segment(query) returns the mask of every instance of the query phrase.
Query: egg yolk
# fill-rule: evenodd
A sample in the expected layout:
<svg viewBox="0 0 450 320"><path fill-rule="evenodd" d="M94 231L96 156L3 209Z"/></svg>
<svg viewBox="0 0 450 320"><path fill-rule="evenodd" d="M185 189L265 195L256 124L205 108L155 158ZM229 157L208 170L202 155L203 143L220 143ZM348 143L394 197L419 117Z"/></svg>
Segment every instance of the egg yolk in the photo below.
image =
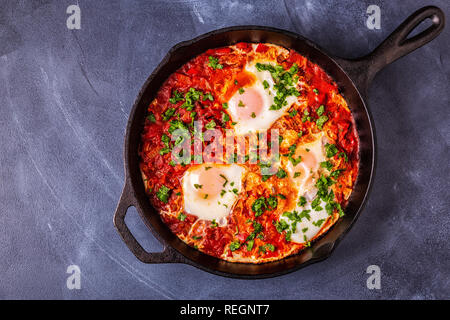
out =
<svg viewBox="0 0 450 320"><path fill-rule="evenodd" d="M221 176L221 169L214 167L212 167L207 170L200 170L197 176L197 183L193 185L197 191L197 197L204 199L206 198L209 199L216 197L220 193L223 188L222 186L225 181Z"/></svg>
<svg viewBox="0 0 450 320"><path fill-rule="evenodd" d="M259 91L251 87L246 87L248 88L243 88L244 92L240 93L238 92L232 97L231 101L236 107L236 112L238 117L242 120L248 120L256 117L262 113L263 109L264 101Z"/></svg>
<svg viewBox="0 0 450 320"><path fill-rule="evenodd" d="M304 148L298 148L295 153L293 157L296 159L301 156L301 161L294 167L290 161L288 166L293 173L294 182L295 180L298 183L302 183L309 186L313 184L312 179L312 172L317 171L318 161L316 157L313 152L309 152Z"/></svg>
<svg viewBox="0 0 450 320"><path fill-rule="evenodd" d="M310 152L303 148L299 148L294 156L297 157L301 156L302 161L301 162L308 168L314 170L317 166L317 160L313 152Z"/></svg>

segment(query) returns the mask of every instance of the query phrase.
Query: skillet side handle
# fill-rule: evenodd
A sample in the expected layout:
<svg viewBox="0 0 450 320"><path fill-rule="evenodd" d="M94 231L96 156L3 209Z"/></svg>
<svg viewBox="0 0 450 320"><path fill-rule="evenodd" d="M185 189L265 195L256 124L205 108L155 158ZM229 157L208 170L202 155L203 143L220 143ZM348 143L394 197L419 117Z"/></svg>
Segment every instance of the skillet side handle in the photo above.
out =
<svg viewBox="0 0 450 320"><path fill-rule="evenodd" d="M445 24L445 16L442 10L433 6L428 6L418 10L410 16L385 40L371 53L364 58L370 61L369 73L373 76L385 66L413 51L421 47L438 36L443 29ZM415 29L426 19L431 19L432 25L420 33L410 38L407 38L412 32Z"/></svg>
<svg viewBox="0 0 450 320"><path fill-rule="evenodd" d="M359 86L364 91L368 90L368 85L377 73L387 65L409 53L421 47L435 38L440 34L445 25L445 16L443 12L440 8L433 6L427 6L418 10L411 15L377 47L374 51L367 55L354 60L337 59L339 63L343 68ZM430 19L433 24L420 33L410 38L407 37L426 19Z"/></svg>
<svg viewBox="0 0 450 320"><path fill-rule="evenodd" d="M125 222L125 218L128 208L135 205L135 199L130 186L129 182L126 182L114 215L114 224L118 232L125 243L132 253L141 261L145 263L181 263L185 262L176 251L169 247L165 247L162 252L149 253L142 247L130 231Z"/></svg>

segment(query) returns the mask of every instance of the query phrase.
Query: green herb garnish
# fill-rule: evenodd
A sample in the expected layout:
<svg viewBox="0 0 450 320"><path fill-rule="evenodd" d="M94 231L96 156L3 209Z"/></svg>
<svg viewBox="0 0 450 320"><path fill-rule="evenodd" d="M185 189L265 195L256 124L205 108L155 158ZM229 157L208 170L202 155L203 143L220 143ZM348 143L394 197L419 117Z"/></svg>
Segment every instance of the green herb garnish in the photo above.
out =
<svg viewBox="0 0 450 320"><path fill-rule="evenodd" d="M176 110L175 108L168 108L163 114L163 120L166 121L170 119L174 114Z"/></svg>
<svg viewBox="0 0 450 320"><path fill-rule="evenodd" d="M157 192L156 195L159 200L164 203L167 203L170 195L171 189L167 187L164 185L162 185Z"/></svg>
<svg viewBox="0 0 450 320"><path fill-rule="evenodd" d="M156 121L155 115L151 112L150 112L147 117L147 118L151 123L155 123Z"/></svg>
<svg viewBox="0 0 450 320"><path fill-rule="evenodd" d="M208 57L209 63L208 61L208 66L214 69L223 69L223 65L219 64L219 59L215 57L211 56Z"/></svg>
<svg viewBox="0 0 450 320"><path fill-rule="evenodd" d="M241 245L239 241L234 241L230 243L230 250L233 251L234 251L240 248Z"/></svg>
<svg viewBox="0 0 450 320"><path fill-rule="evenodd" d="M328 142L325 146L326 156L329 158L331 158L338 153L338 151L337 147L333 144L328 144Z"/></svg>
<svg viewBox="0 0 450 320"><path fill-rule="evenodd" d="M172 97L169 100L169 101L171 104L175 104L179 101L183 101L184 99L183 94L179 92L176 90L175 89L172 93Z"/></svg>
<svg viewBox="0 0 450 320"><path fill-rule="evenodd" d="M316 124L319 129L321 130L323 129L323 125L327 122L329 118L327 116L323 115L321 116L316 120Z"/></svg>
<svg viewBox="0 0 450 320"><path fill-rule="evenodd" d="M209 130L213 130L216 126L216 124L214 120L212 120L207 124L206 124L205 128Z"/></svg>

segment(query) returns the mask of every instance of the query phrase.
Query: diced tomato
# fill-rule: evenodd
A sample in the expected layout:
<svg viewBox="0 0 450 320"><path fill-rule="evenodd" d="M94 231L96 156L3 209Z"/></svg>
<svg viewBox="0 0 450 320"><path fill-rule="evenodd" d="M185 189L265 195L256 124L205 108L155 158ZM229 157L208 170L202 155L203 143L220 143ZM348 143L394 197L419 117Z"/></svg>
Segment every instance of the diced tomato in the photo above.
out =
<svg viewBox="0 0 450 320"><path fill-rule="evenodd" d="M214 49L213 52L218 55L222 55L227 54L231 52L231 49L227 47L222 48Z"/></svg>
<svg viewBox="0 0 450 320"><path fill-rule="evenodd" d="M241 43L237 43L236 46L239 49L245 51L243 52L248 52L252 50L251 44L243 42L239 42Z"/></svg>
<svg viewBox="0 0 450 320"><path fill-rule="evenodd" d="M258 44L258 45L255 50L255 51L259 53L263 53L267 51L270 48L267 45L263 44Z"/></svg>
<svg viewBox="0 0 450 320"><path fill-rule="evenodd" d="M194 68L190 68L187 72L187 74L191 75L195 75L199 74L199 71L198 70Z"/></svg>

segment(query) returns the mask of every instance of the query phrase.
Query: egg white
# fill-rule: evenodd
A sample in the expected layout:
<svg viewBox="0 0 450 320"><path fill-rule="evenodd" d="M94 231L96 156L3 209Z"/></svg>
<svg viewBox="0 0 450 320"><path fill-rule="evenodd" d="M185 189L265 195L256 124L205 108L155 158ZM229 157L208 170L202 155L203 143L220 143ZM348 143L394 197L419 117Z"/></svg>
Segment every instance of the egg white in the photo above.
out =
<svg viewBox="0 0 450 320"><path fill-rule="evenodd" d="M307 154L312 156L315 158L316 162L314 166L310 167L306 164L306 161L301 161L294 167L293 163L289 161L286 166L286 170L290 178L298 191L298 196L303 196L307 193L311 194L317 191L314 186L315 182L319 175L319 171L321 170L320 163L326 161L325 150L325 145L328 141L322 132L315 136L312 142L302 144L297 146L296 152L302 150L307 151ZM295 177L295 172L301 172L300 176Z"/></svg>
<svg viewBox="0 0 450 320"><path fill-rule="evenodd" d="M214 221L221 225L226 225L226 218L230 213L242 189L242 178L245 170L242 166L235 164L226 164L222 165L214 164L201 164L201 165L190 167L184 174L182 178L182 183L184 207L184 211L190 214L194 215L203 220ZM208 180L208 183L213 183L217 190L221 190L216 194L208 193L206 200L203 195L206 192L199 187L201 175ZM222 190L226 191L222 194Z"/></svg>
<svg viewBox="0 0 450 320"><path fill-rule="evenodd" d="M297 149L308 149L311 154L316 158L316 163L313 167L309 167L302 161L294 167L290 160L285 169L293 183L297 189L297 200L304 197L306 201L306 205L299 206L297 201L295 205L287 211L295 211L300 213L304 210L310 210L309 215L310 219L302 218L301 222L293 222L288 217L281 215L280 220L284 220L289 226L291 231L292 224L296 223L295 232L291 233L291 241L297 243L304 243L310 241L318 233L329 216L325 209L326 203L321 200L319 206L323 209L316 212L311 206L312 202L316 197L317 191L315 184L322 171L327 170L319 165L321 162L326 161L325 148L327 140L323 133L316 135L315 140L298 146ZM294 178L295 172L299 172L299 168L303 173L298 177ZM319 220L324 220L320 225L318 222Z"/></svg>
<svg viewBox="0 0 450 320"><path fill-rule="evenodd" d="M278 110L270 110L270 108L274 103L274 97L276 96L276 92L274 89L274 82L269 71L258 71L256 67L256 60L251 63L246 65L245 70L255 76L256 80L252 86L244 88L252 88L260 94L263 100L263 111L254 118L242 119L239 115L239 108L241 108L238 104L240 92L236 92L234 96L228 101L229 108L228 110L232 119L232 121L236 123L234 129L237 135L244 135L251 132L260 132L269 129L276 120L283 116L290 107L294 103L298 100L296 96L289 96L286 98L287 104ZM267 81L269 88L264 89L263 81ZM275 64L271 62L258 61L261 63L269 63L273 65Z"/></svg>

